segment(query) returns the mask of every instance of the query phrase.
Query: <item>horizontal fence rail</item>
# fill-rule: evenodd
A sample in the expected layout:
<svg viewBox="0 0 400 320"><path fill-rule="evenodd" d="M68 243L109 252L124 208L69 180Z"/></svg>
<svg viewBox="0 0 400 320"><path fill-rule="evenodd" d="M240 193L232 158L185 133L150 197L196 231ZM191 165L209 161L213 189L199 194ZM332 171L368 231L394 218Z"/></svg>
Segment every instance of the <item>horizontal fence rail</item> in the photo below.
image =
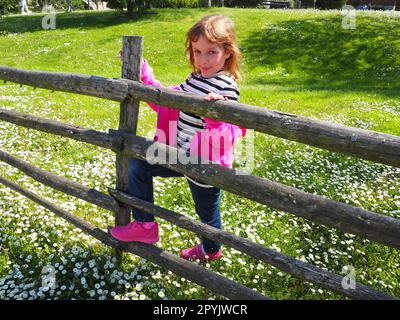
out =
<svg viewBox="0 0 400 320"><path fill-rule="evenodd" d="M291 213L297 216L305 218L316 223L358 235L400 249L400 220L376 213L317 195L311 194L295 188L263 178L243 173L238 175L238 170L232 169L218 165L188 164L172 164L168 163L160 165L189 176L211 185L277 209ZM145 156L147 148L154 143L158 145L159 154L177 154L177 149L157 142L153 142L140 137L132 136L125 139L123 152L133 157L143 160L156 160Z"/></svg>
<svg viewBox="0 0 400 320"><path fill-rule="evenodd" d="M198 222L184 216L134 197L132 197L120 191L109 188L109 191L113 197L124 204L138 208L168 221L180 227L232 247L244 253L254 257L296 277L302 280L308 281L353 299L397 299L397 298L378 291L368 286L358 283L355 289L343 289L342 282L343 277L281 253L252 242L246 239L212 227L200 222ZM42 171L47 178L40 178L40 182L46 185L54 185L51 180L63 181L66 186L63 190L59 189L67 194L77 197L90 203L99 205L99 201L95 201L93 196L89 196L77 193L68 188L69 184L75 186L74 190L86 190L87 187L70 180L29 165L33 169L26 170L27 164L15 166L29 175L32 170L36 172ZM97 197L107 200L101 200L102 207L104 207L105 201L110 201L109 207L114 206L114 200L108 196L94 190ZM0 176L0 182L16 191L16 184L8 181ZM6 162L12 165L23 161L15 158L12 162ZM3 160L0 153L0 160ZM48 205L46 208L51 209ZM31 200L35 200L28 196Z"/></svg>
<svg viewBox="0 0 400 320"><path fill-rule="evenodd" d="M400 220L302 191L298 189L216 164L199 164L199 159L191 157L188 164L175 163L169 159L180 159L182 152L173 147L134 135L138 119L132 119L131 112L138 112L138 101L142 100L230 123L279 137L385 164L400 167L400 137L392 135L331 123L235 102L219 101L205 101L202 97L165 88L148 86L136 81L85 75L23 70L0 66L0 79L41 88L87 95L121 102L120 130L111 130L107 133L75 126L0 108L0 119L21 126L65 137L114 151L117 155L117 190L109 188L109 195L36 167L5 152L0 151L0 160L19 169L36 180L52 188L81 199L115 213L128 212L130 207L140 208L146 212L166 220L177 226L222 243L269 264L302 280L311 282L354 299L399 299L357 282L356 289L344 289L342 285L343 277L232 234L212 227L129 195L118 184L124 176L121 164L123 159L136 158L154 163L265 205L284 211L320 224L354 234L399 249L400 245ZM140 243L121 243L105 232L12 182L0 177L0 182L53 212L102 242L118 250L134 253L216 293L232 299L272 299L251 289L153 246ZM124 48L131 41L141 47L137 37L124 37ZM128 69L132 59L139 62L139 56L124 58L124 66ZM146 151L150 148L158 150L158 157L150 156ZM136 100L136 109L131 107Z"/></svg>
<svg viewBox="0 0 400 320"><path fill-rule="evenodd" d="M105 244L111 247L140 256L173 272L216 293L232 299L239 299L250 300L254 299L261 300L270 300L271 298L245 286L228 279L201 266L187 261L152 245L135 242L131 243L123 243L115 239L110 235L103 231L91 225L84 220L52 204L48 201L41 198L32 192L21 187L19 185L0 177L0 183L5 185L44 207L88 234Z"/></svg>
<svg viewBox="0 0 400 320"><path fill-rule="evenodd" d="M168 221L175 225L215 241L223 243L255 258L271 265L302 280L311 282L333 291L354 299L398 299L378 291L368 286L358 283L355 289L350 290L343 288L342 283L343 277L331 272L324 270L306 262L304 262L258 244L246 239L193 220L175 212L163 208L116 190L110 189L109 191L117 200Z"/></svg>
<svg viewBox="0 0 400 320"><path fill-rule="evenodd" d="M109 149L115 152L121 151L123 147L122 142L124 137L118 137L112 136L108 133L98 131L64 123L60 121L52 120L39 117L7 109L0 108L0 120L15 124L16 125L35 130L73 139L74 140L87 143L104 148Z"/></svg>
<svg viewBox="0 0 400 320"><path fill-rule="evenodd" d="M400 249L400 220L319 196L315 195L278 183L259 177L245 174L237 176L237 170L228 168L215 164L208 165L202 164L168 164L168 159L164 159L165 163L160 165L228 191L274 208L288 212L307 219L311 221L347 232L362 236L368 239ZM147 148L156 143L159 150L159 155L176 155L178 149L131 134L121 134L114 130L109 134L92 130L86 137L84 128L78 128L55 121L48 121L41 119L42 128L34 127L34 118L14 111L10 112L4 109L0 109L0 119L31 128L68 137L80 141L84 141L95 145L104 146L105 142L98 141L103 139L118 152L143 160L155 160L145 156ZM19 168L29 175L41 173L30 173L29 164L10 155L0 152L0 159ZM51 185L65 192L65 182L57 183L55 178ZM76 136L75 131L79 130L80 134ZM77 197L82 192L76 191ZM198 159L192 159L194 163Z"/></svg>
<svg viewBox="0 0 400 320"><path fill-rule="evenodd" d="M0 160L20 170L34 179L54 189L81 199L113 212L118 212L119 206L117 202L113 198L98 191L82 185L63 177L61 177L52 173L34 166L7 153L0 150Z"/></svg>
<svg viewBox="0 0 400 320"><path fill-rule="evenodd" d="M361 158L393 166L400 167L400 137L394 135L386 134L308 118L291 114L266 109L235 102L219 101L206 101L201 97L187 93L174 91L166 88L159 88L142 84L136 81L124 79L112 79L96 76L73 74L22 70L8 67L0 67L0 79L42 88L82 94L117 101L123 101L128 97L135 97L146 101L227 122L279 137L303 143L332 151L339 152Z"/></svg>

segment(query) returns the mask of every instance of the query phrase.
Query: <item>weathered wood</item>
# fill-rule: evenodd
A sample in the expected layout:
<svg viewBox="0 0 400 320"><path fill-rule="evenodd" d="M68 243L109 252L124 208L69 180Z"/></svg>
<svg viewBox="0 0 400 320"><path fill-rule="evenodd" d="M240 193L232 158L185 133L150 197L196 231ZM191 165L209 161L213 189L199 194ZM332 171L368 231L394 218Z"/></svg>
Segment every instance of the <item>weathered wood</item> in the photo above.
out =
<svg viewBox="0 0 400 320"><path fill-rule="evenodd" d="M312 266L285 256L256 244L253 244L249 241L219 230L213 232L213 228L197 222L192 223L188 223L189 219L177 215L167 209L149 207L145 201L124 195L122 198L116 197L123 202L127 199L130 201L135 200L143 210L163 218L189 230L213 239L227 244L242 251L298 277L318 284L329 289L342 293L350 297L358 299L371 298L385 298L367 287L357 286L357 291L341 289L338 285L340 282L339 276L321 270L322 273L318 273L318 268ZM26 170L27 164L22 161L17 159L22 165L16 166L21 169L30 176L47 185L64 192L108 209L112 208L115 213L119 209L112 198L93 190L89 197L87 194L87 187L81 185L68 179L60 177L40 169L34 171L40 175L33 175L31 170ZM15 158L8 156L13 161L5 161L10 164L15 165ZM102 200L100 205L97 197L100 193ZM0 152L0 160L8 160L3 157L2 152ZM136 203L129 202L130 206Z"/></svg>
<svg viewBox="0 0 400 320"><path fill-rule="evenodd" d="M90 224L86 221L53 204L46 200L41 198L31 191L27 190L12 182L0 177L0 183L5 185L51 211L58 216L66 220L87 234L92 236L104 244L114 248L140 256L154 263L210 290L217 294L222 295L231 299L244 299L248 300L253 299L261 300L272 299L263 295L252 289L228 279L216 273L210 271L199 265L189 262L161 249L151 245L140 243L123 243L118 241L100 229Z"/></svg>
<svg viewBox="0 0 400 320"><path fill-rule="evenodd" d="M235 193L253 200L306 218L312 221L347 232L359 235L367 238L396 248L400 248L400 231L399 220L318 196L314 195L261 178L248 175L237 175L235 170L226 168L216 165L206 166L208 165L181 165L179 163L175 166L165 166L185 174L191 174L199 179L220 187L225 190ZM129 156L145 160L146 151L154 142L141 137L130 135L125 138L124 147L122 143L123 136L114 130L112 136L106 133L75 127L54 121L27 115L13 111L1 110L0 119L39 130L68 137L73 139L116 150L123 150ZM168 146L162 145L160 150L169 153L176 154L176 149ZM40 125L35 124L36 119ZM317 199L315 204L313 199Z"/></svg>
<svg viewBox="0 0 400 320"><path fill-rule="evenodd" d="M119 201L148 213L166 220L177 226L215 241L220 242L234 248L259 260L267 263L302 280L310 281L322 287L342 294L353 299L394 299L396 298L357 282L356 289L345 289L342 285L343 276L324 270L306 262L301 261L243 238L222 230L215 228L182 215L129 195L120 191L109 188L110 194Z"/></svg>
<svg viewBox="0 0 400 320"><path fill-rule="evenodd" d="M205 102L202 98L188 94L175 92L167 89L149 87L134 81L119 79L108 79L94 76L46 73L13 69L0 67L0 78L39 87L100 97L117 101L121 101L120 132L136 133L139 99L179 109L215 119L232 123L284 138L382 163L400 167L400 137L376 132L349 127L231 102ZM299 190L256 177L243 174L236 176L237 171L216 165L196 165L166 164L164 166L248 198L297 215L325 225L338 228L395 247L399 249L400 221L328 199L308 194ZM135 137L125 135L123 140L121 135L112 137L106 134L67 125L58 127L56 123L40 123L38 118L21 119L20 115L0 112L0 117L20 125L64 136L75 136L74 139L117 151L117 189L127 191L127 161L132 155L145 160L145 148L154 143ZM244 239L184 219L175 221L177 225L184 223L188 229L216 240L230 242L232 246L249 251L251 255L264 261L268 260L283 270L299 277L345 294L339 286L340 277L289 257L277 253ZM0 159L20 169L37 180L61 191L78 197L112 211L118 211L119 205L113 198L37 168L0 151ZM134 244L134 249L144 255L154 254L151 261L161 261L177 274L187 273L188 277L196 277L197 270L180 264L179 258L173 256L166 260L159 259L164 253L153 246ZM211 281L217 292L224 292L233 297L248 298L267 298L243 286L237 292L235 287L229 289L230 281L222 277L221 281L228 281L227 290L219 288L220 284L207 274L196 281L206 284ZM87 224L82 220L74 220L73 216L63 216L79 224L91 234L103 237L104 242L110 241L116 248L131 249L132 245L122 244ZM125 58L130 56L132 62L136 61L135 72L128 68L133 64L124 63L122 77L139 81L140 57L133 58L132 52L136 52L124 46ZM389 299L393 298L366 286L358 284L356 293L352 297L356 298ZM160 151L176 153L176 149L158 143ZM26 196L36 201L41 200L31 192L25 192ZM51 210L58 209L44 200L40 203ZM10 186L16 190L16 185L1 178L0 182ZM151 206L146 210L159 212L162 208ZM130 71L139 76L135 77L126 76ZM167 221L169 212L163 208ZM176 214L171 219L183 219ZM123 196L130 197L120 192L119 201ZM125 224L120 217L119 224ZM125 218L129 209L125 208ZM142 203L138 206L148 206Z"/></svg>
<svg viewBox="0 0 400 320"><path fill-rule="evenodd" d="M0 160L22 171L29 176L47 186L86 201L113 212L118 212L119 208L117 201L112 197L93 189L47 171L34 166L5 152L0 150Z"/></svg>
<svg viewBox="0 0 400 320"><path fill-rule="evenodd" d="M131 36L123 36L123 60L121 77L125 79L139 81L141 74L141 60L143 44L143 37ZM119 130L128 133L136 134L137 128L140 99L128 95L120 104ZM128 170L129 158L123 155L117 154L116 157L116 185L117 189L127 191L129 190L129 181ZM115 216L115 226L126 226L130 221L131 209L123 204L120 204L120 208L118 212ZM122 252L116 250L115 254L120 262Z"/></svg>
<svg viewBox="0 0 400 320"><path fill-rule="evenodd" d="M167 167L185 174L190 174L202 180L226 190L278 209L283 210L308 219L315 222L347 232L359 235L367 238L400 249L400 231L399 220L318 196L314 195L261 178L248 175L237 175L237 170L230 169L216 165L187 165L179 164ZM0 113L0 119L35 129L60 135L115 150L121 150L129 156L145 160L146 151L154 142L141 137L127 135L123 146L122 142L123 136L114 130L112 136L106 133L75 127L58 122L2 109ZM166 153L176 154L177 149L156 143L160 149ZM35 124L36 119L40 125ZM313 203L314 199L318 202Z"/></svg>
<svg viewBox="0 0 400 320"><path fill-rule="evenodd" d="M65 136L68 136L68 130L58 130L58 131L52 127L53 126L57 128L60 127L60 123L56 123L56 122L51 124L47 123L42 118L39 122L43 125L38 129L41 129L47 132L53 132L51 133L61 134ZM286 270L287 269L281 268L285 271L300 277L301 279L302 273L302 269L300 268L305 268L304 266L300 266L300 267L293 264L293 265ZM112 146L119 145L120 141L121 141L121 137L116 136L110 137L107 134L101 133L107 136L106 139L108 141L107 145ZM140 137L129 137L136 139L136 144L140 145L143 141L147 143L149 147L152 143L152 142ZM69 179L65 179L61 178L62 179L55 179L56 181L58 180L62 180L61 185L65 186L69 186L70 184L68 180ZM318 282L318 275L314 277L311 274L309 277L306 275L302 277L310 281L314 280L315 282L315 278L316 278ZM266 257L264 254L266 253L261 250L260 251L260 255L264 255L265 256L260 258L261 260L265 261L268 259L273 259L267 255ZM335 285L335 281L334 280L333 284L328 282L323 276L321 282L327 281L326 287L329 288L329 286L333 286ZM33 124L30 121L34 119L30 119L26 121L23 121L23 125ZM9 119L6 120L13 120L12 116L16 116L15 115L6 113ZM72 193L67 190L63 190L65 192L72 195L76 195L76 193L72 192ZM71 130L70 135L72 135L72 138L76 138L79 136L74 136L73 130L72 132ZM88 198L77 195L79 197L87 201L88 201ZM97 140L99 139L94 139L98 142L96 143L102 143L100 144L104 145L104 142ZM84 135L85 129L80 128L82 131L81 135ZM115 143L114 139L116 139L119 138L119 143ZM92 133L92 132L88 134L97 136L96 132ZM76 188L76 183L73 189L85 189L81 187L80 188ZM89 202L91 202L97 204L97 202L91 201L89 198ZM219 166L214 166L217 171ZM51 174L47 174L44 176L50 176L51 179ZM278 261L282 260L282 257L279 257ZM117 210L115 204L114 206L114 210ZM44 183L51 186L52 186L51 182L50 184ZM128 145L132 143L132 141L127 143L129 144ZM82 194L84 193L78 192L78 194ZM39 171L39 176L42 175ZM202 231L201 227L200 229L200 233ZM23 117L19 117L19 118L24 119ZM50 125L49 129L47 125ZM3 157L1 160L5 160ZM204 176L202 176L202 177L204 181ZM278 267L280 266L278 265L274 265ZM120 149L119 147L116 149ZM144 151L146 148L145 146ZM289 263L288 266L290 266ZM343 293L346 294L346 292ZM0 155L1 157L1 152ZM185 168L184 166L183 169ZM337 280L336 283L337 285Z"/></svg>
<svg viewBox="0 0 400 320"><path fill-rule="evenodd" d="M91 144L116 151L120 150L122 138L120 137L110 137L110 135L106 133L90 129L80 127L53 120L46 119L11 110L0 108L0 120L6 121L17 125L32 129L74 139L75 140Z"/></svg>
<svg viewBox="0 0 400 320"><path fill-rule="evenodd" d="M393 135L371 131L304 117L235 102L223 101L205 101L201 97L184 92L177 92L169 89L150 87L133 83L129 83L130 93L139 96L142 100L152 102L158 105L167 106L211 118L216 119L279 137L317 147L354 156L360 158L394 166L400 168L400 137Z"/></svg>
<svg viewBox="0 0 400 320"><path fill-rule="evenodd" d="M118 78L113 79L90 75L76 74L56 72L48 72L25 70L15 68L0 66L0 79L3 80L31 86L35 88L40 88L58 91L80 94L107 99L115 101L122 101L128 96L128 86Z"/></svg>
<svg viewBox="0 0 400 320"><path fill-rule="evenodd" d="M0 79L43 88L89 95L118 101L122 101L131 96L150 102L171 107L203 116L231 123L272 135L325 149L350 155L364 159L394 166L400 167L400 137L388 134L346 126L267 109L234 102L220 101L206 101L201 97L192 94L148 86L135 81L124 79L111 79L93 76L20 70L7 67L0 67Z"/></svg>
<svg viewBox="0 0 400 320"><path fill-rule="evenodd" d="M382 243L400 249L400 220L363 209L317 195L312 194L263 178L247 174L238 170L225 167L215 164L201 164L197 158L191 157L188 164L183 164L170 161L168 158L176 159L185 158L184 154L173 147L160 143L151 141L141 137L130 135L124 135L123 148L121 152L132 157L152 162L189 176L222 189L280 210L288 212L326 226L336 228L340 230L362 236L368 239ZM158 151L158 159L149 154L146 157L146 150L150 147L154 148L155 144Z"/></svg>

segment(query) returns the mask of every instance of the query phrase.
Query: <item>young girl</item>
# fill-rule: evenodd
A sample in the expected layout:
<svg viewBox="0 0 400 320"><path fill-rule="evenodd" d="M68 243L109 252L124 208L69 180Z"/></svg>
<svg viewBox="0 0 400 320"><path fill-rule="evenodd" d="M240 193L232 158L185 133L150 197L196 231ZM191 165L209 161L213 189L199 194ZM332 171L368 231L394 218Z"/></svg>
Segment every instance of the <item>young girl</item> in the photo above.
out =
<svg viewBox="0 0 400 320"><path fill-rule="evenodd" d="M237 46L234 25L230 19L222 15L205 16L187 32L186 53L194 71L181 85L170 88L204 96L204 100L239 100L239 91L236 82L240 77L239 66L240 52ZM190 156L196 155L203 159L228 167L232 167L233 157L233 146L236 137L245 136L246 129L230 124L185 112L148 103L151 108L157 112L157 131L154 140L180 149ZM129 165L129 193L138 198L153 203L153 177L182 177L183 175L172 170L137 159L131 159ZM185 175L188 181L195 205L196 212L200 217L202 222L219 229L221 228L220 204L221 190ZM111 233L116 239L127 242L134 241L153 244L159 240L158 224L154 220L154 216L133 208L134 221L126 226L112 228ZM181 257L188 260L218 260L222 255L221 244L203 237L201 243L180 253ZM155 79L152 69L144 58L142 65L141 81L148 85L161 86L160 82ZM226 139L222 146L218 143L220 139L214 139L219 132ZM212 152L203 153L204 148Z"/></svg>

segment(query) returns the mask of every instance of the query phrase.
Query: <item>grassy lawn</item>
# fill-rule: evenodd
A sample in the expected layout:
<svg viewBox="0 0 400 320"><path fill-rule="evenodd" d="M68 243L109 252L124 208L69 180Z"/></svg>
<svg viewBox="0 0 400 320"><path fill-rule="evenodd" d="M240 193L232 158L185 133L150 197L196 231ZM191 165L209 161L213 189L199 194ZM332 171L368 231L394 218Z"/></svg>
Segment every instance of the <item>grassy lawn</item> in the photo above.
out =
<svg viewBox="0 0 400 320"><path fill-rule="evenodd" d="M208 9L152 9L135 21L129 21L119 13L114 11L61 13L56 15L56 30L42 30L41 25L42 14L4 17L0 19L0 65L25 69L88 74L114 78L121 75L121 67L118 56L123 35L144 35L144 55L153 67L156 75L165 86L180 83L191 71L184 55L185 32L202 15L221 12L233 18L237 27L239 42L244 57L243 70L244 79L240 84L242 102L253 105L400 136L400 41L398 35L400 15L357 11L356 29L348 30L341 27L342 17L338 11L229 9ZM212 293L138 257L125 254L123 265L117 266L110 250L30 201L0 185L0 299L221 299ZM224 229L328 270L345 275L342 267L350 265L355 268L356 280L393 295L400 296L400 257L398 251L346 233L321 226L223 191L221 207ZM255 175L400 219L400 169L365 161L255 132ZM88 145L0 122L0 143L1 149L42 168L106 192L107 187L115 184L115 157L113 153ZM0 107L105 131L118 126L119 104L101 99L25 87L6 82L0 84ZM340 295L304 282L227 247L223 260L205 265L212 270L242 283L276 299L343 299ZM113 216L108 212L45 187L5 164L0 164L0 175L15 181L103 229L113 223ZM186 180L182 178L155 178L156 204L195 218L194 205ZM196 236L161 220L161 242L157 245L174 254L198 241ZM142 103L138 133L151 139L155 130L155 113ZM54 267L57 278L57 287L50 291L42 285L41 275L45 266Z"/></svg>

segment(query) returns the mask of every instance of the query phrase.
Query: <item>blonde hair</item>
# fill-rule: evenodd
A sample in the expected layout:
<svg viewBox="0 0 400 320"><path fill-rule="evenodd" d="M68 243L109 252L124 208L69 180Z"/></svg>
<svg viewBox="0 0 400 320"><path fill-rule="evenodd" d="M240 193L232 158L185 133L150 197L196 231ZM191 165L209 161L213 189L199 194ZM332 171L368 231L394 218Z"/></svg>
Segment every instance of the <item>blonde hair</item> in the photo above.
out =
<svg viewBox="0 0 400 320"><path fill-rule="evenodd" d="M236 34L233 21L229 18L223 15L210 15L204 17L195 24L191 28L187 33L185 52L194 71L200 74L200 71L195 66L192 46L192 42L197 42L200 36L204 36L208 41L222 45L226 51L230 53L230 57L226 59L223 69L238 82L241 78L240 70L241 54L236 42Z"/></svg>

